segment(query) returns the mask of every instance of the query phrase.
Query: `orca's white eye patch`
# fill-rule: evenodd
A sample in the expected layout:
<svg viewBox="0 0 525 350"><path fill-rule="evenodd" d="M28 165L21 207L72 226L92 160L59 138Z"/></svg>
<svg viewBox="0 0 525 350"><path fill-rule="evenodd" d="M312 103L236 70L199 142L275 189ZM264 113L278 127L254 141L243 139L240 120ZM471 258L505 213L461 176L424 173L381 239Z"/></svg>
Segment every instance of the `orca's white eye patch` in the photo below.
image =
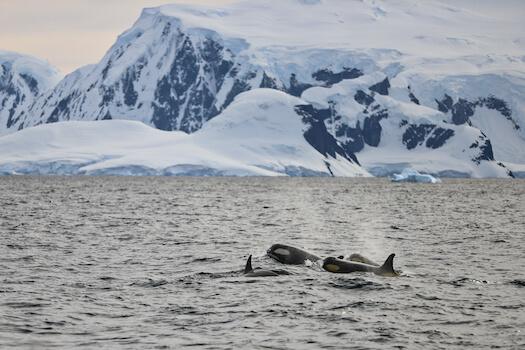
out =
<svg viewBox="0 0 525 350"><path fill-rule="evenodd" d="M275 254L284 255L290 255L290 251L288 249L280 248L279 248L274 251Z"/></svg>

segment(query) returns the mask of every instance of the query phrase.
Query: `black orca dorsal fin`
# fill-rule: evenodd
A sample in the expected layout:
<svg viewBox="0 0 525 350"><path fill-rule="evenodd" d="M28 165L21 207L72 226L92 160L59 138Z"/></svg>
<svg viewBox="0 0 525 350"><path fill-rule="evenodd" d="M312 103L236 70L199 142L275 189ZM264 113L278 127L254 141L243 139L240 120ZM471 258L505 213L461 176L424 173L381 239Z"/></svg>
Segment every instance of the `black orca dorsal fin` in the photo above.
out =
<svg viewBox="0 0 525 350"><path fill-rule="evenodd" d="M383 265L379 268L379 275L386 276L399 276L395 271L393 267L393 260L395 256L395 254L391 254L385 261Z"/></svg>
<svg viewBox="0 0 525 350"><path fill-rule="evenodd" d="M246 266L244 272L245 274L253 271L251 264L252 255L250 255L247 261Z"/></svg>

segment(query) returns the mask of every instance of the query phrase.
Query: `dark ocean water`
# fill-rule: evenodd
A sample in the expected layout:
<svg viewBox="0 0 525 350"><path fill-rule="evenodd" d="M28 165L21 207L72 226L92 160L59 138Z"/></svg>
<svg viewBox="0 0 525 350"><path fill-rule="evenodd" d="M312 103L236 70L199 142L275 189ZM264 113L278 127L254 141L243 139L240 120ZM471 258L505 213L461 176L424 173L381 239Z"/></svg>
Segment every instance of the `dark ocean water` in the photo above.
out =
<svg viewBox="0 0 525 350"><path fill-rule="evenodd" d="M0 176L0 349L174 349L186 347L202 349L521 349L525 348L525 180L486 180L444 179L442 184L391 183L383 179L110 177ZM363 273L342 275L325 272L317 266L284 266L265 256L265 251L276 242L306 248L322 257L360 252L381 262L392 252L396 253L394 264L402 276L395 278ZM241 276L248 255L253 254L253 266L277 271L278 277L248 278Z"/></svg>

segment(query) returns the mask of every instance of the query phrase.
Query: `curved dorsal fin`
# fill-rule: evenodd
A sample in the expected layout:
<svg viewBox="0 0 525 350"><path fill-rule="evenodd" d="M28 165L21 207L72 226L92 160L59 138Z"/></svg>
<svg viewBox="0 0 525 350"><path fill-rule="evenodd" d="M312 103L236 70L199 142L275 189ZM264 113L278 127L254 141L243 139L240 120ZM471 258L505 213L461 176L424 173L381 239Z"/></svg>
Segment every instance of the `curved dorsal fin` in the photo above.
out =
<svg viewBox="0 0 525 350"><path fill-rule="evenodd" d="M244 272L245 274L253 271L251 264L252 255L250 255L247 261L246 266Z"/></svg>
<svg viewBox="0 0 525 350"><path fill-rule="evenodd" d="M395 254L391 254L386 260L384 264L378 269L379 273L377 274L384 276L398 276L393 267L393 260L395 256Z"/></svg>

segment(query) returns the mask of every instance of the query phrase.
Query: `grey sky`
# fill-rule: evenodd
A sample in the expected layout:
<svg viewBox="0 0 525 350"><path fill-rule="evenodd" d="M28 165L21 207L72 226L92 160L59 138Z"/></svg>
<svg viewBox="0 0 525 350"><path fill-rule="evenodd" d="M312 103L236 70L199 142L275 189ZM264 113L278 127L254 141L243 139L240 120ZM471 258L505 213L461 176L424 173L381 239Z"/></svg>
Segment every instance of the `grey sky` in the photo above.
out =
<svg viewBox="0 0 525 350"><path fill-rule="evenodd" d="M131 27L138 18L143 8L157 6L168 3L189 3L207 5L217 5L241 1L239 0L44 0L0 0L0 49L35 55L46 59L59 68L65 75L85 65L98 62L123 31Z"/></svg>

